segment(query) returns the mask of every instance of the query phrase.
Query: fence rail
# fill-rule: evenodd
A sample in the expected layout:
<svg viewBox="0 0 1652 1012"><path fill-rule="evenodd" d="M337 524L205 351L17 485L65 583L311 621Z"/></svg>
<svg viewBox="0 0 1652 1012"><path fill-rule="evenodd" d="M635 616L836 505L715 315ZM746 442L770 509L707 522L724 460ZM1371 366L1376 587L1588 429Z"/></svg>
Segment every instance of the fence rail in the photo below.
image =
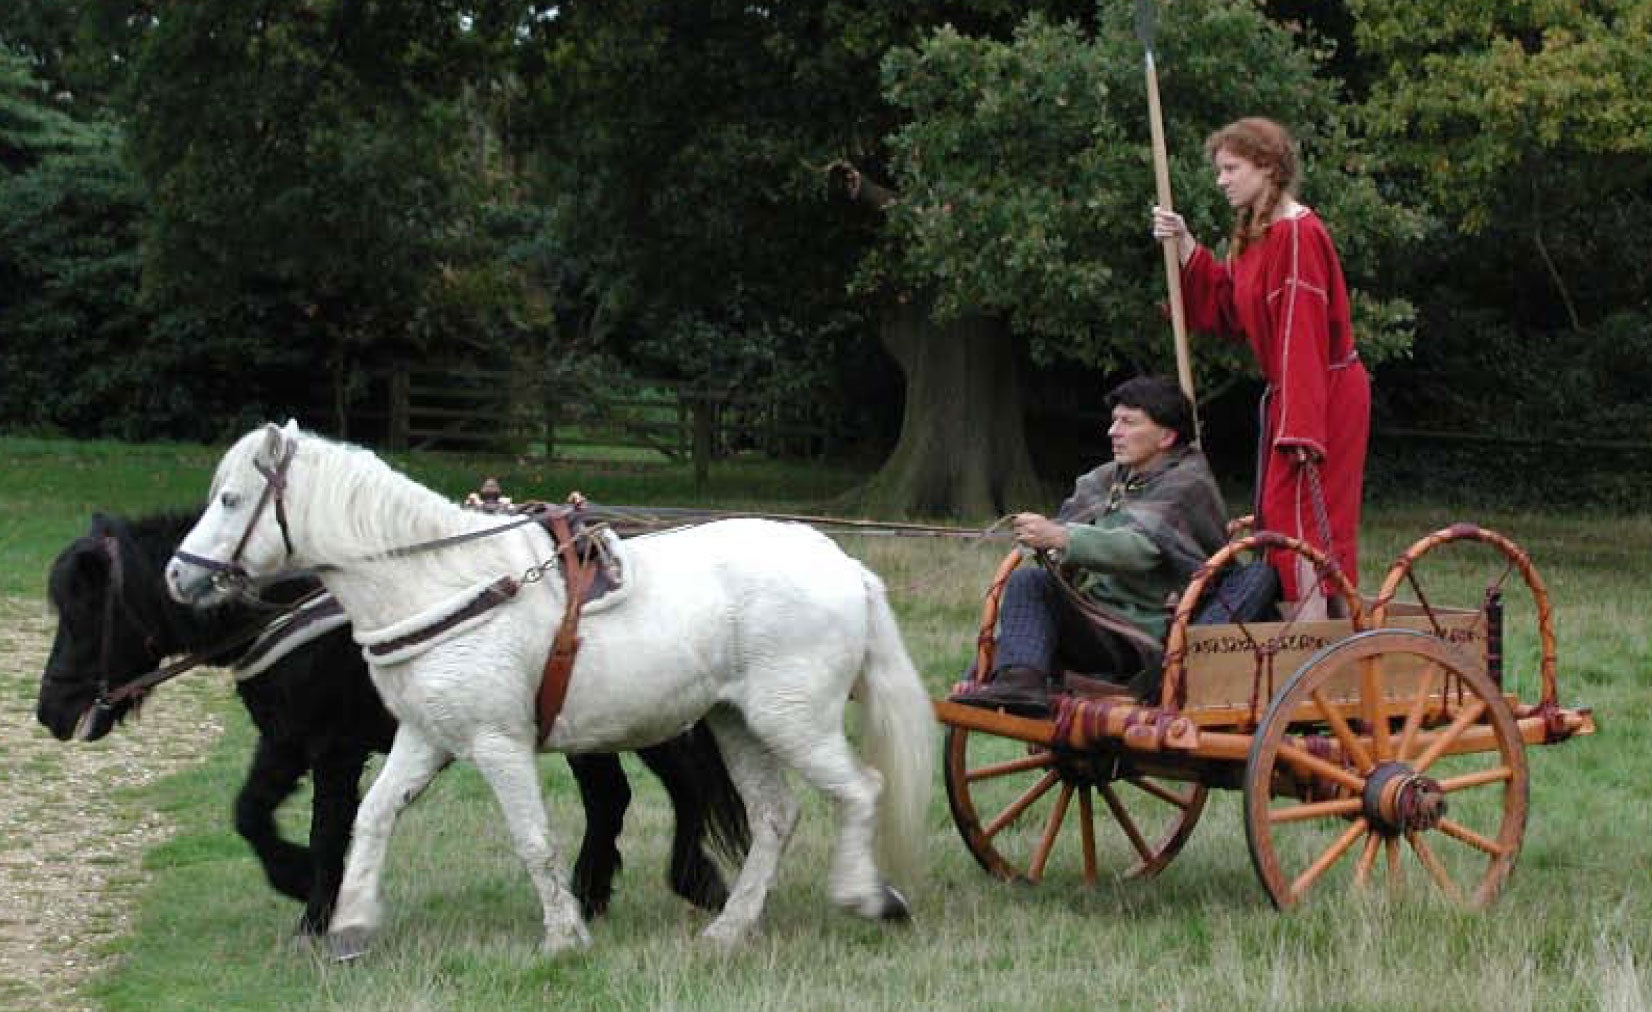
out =
<svg viewBox="0 0 1652 1012"><path fill-rule="evenodd" d="M608 390L573 381L550 384L509 371L404 367L358 376L341 416L338 400L314 407L317 417L328 417L339 434L396 450L451 449L549 457L572 447L652 452L668 460L691 460L700 478L711 459L746 450L796 457L819 457L832 450L833 432L816 406L743 390L720 390L678 380L616 379Z"/></svg>

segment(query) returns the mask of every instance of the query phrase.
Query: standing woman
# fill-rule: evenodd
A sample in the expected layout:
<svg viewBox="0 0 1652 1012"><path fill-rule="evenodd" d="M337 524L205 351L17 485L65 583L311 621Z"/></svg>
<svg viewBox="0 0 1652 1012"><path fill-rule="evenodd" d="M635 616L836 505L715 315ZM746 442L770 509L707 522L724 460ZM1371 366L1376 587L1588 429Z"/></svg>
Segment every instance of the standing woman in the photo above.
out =
<svg viewBox="0 0 1652 1012"><path fill-rule="evenodd" d="M1191 235L1181 215L1154 207L1153 232L1157 239L1175 238L1182 267L1182 284L1189 327L1248 341L1268 385L1262 401L1257 483L1257 528L1282 532L1328 552L1352 583L1358 584L1357 547L1364 467L1369 430L1370 382L1353 342L1348 295L1335 245L1317 214L1294 197L1299 176L1295 143L1283 126L1264 118L1244 118L1219 129L1206 142L1220 188L1237 214L1226 260L1220 261ZM1330 588L1319 583L1306 560L1286 550L1270 553L1288 599L1301 604L1303 618L1323 617Z"/></svg>

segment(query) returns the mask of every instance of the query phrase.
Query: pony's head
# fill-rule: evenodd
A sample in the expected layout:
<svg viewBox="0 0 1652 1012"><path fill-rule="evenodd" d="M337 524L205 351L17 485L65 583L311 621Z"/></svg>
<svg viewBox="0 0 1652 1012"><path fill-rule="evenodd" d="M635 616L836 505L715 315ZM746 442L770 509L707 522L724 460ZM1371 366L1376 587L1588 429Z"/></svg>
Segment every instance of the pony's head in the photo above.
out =
<svg viewBox="0 0 1652 1012"><path fill-rule="evenodd" d="M131 711L139 697L128 697L108 705L98 705L111 691L152 670L169 648L155 638L167 627L154 565L136 548L130 528L123 520L96 514L87 533L69 544L53 562L48 579L48 597L58 617L57 631L39 689L36 718L58 739L96 740L104 736Z"/></svg>
<svg viewBox="0 0 1652 1012"><path fill-rule="evenodd" d="M283 569L293 549L287 524L285 498L289 469L303 434L293 420L284 427L269 423L245 435L225 454L215 473L205 511L166 567L166 582L169 593L179 602L198 606L226 599L238 582Z"/></svg>

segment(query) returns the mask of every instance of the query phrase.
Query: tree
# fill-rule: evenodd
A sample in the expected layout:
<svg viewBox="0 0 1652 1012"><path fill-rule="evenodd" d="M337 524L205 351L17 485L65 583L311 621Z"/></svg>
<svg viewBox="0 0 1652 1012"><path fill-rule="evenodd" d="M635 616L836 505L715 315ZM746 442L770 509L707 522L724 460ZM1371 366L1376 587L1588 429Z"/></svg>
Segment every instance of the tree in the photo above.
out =
<svg viewBox="0 0 1652 1012"><path fill-rule="evenodd" d="M970 37L945 27L917 46L894 50L884 63L885 94L906 120L889 138L894 170L883 241L861 266L860 286L934 309L926 340L949 341L945 320L997 321L999 337L908 356L917 368L947 361L958 377L985 376L1008 391L950 385L924 398L909 397L905 432L988 433L1022 412L1004 345L1012 333L1028 341L1034 362L1118 371L1171 371L1172 343L1158 309L1164 298L1161 267L1146 226L1152 194L1141 49L1128 8L1103 7L1095 34L1031 14L1009 41ZM1416 234L1416 218L1383 197L1343 119L1334 82L1316 76L1315 48L1247 3L1210 3L1164 7L1157 47L1179 206L1198 232L1213 239L1227 222L1197 141L1211 129L1237 116L1263 111L1290 124L1304 143L1308 183L1304 195L1330 221L1344 251L1365 353L1375 361L1404 348L1409 338L1407 304L1365 295L1383 254ZM923 471L938 466L932 449L896 455L879 479L901 500L932 483ZM1205 344L1196 357L1202 388L1243 368L1243 356ZM953 445L945 469L990 468L1004 456L971 455L966 445ZM976 513L1005 504L977 497L948 504L952 511ZM923 378L908 372L909 391L922 388Z"/></svg>
<svg viewBox="0 0 1652 1012"><path fill-rule="evenodd" d="M827 167L845 157L875 173L885 165L884 139L899 119L877 88L879 60L890 45L912 42L948 18L988 34L1006 34L1022 8L1006 2L886 4L867 0L761 5L716 1L692 4L617 2L563 4L532 27L536 44L524 50L521 77L529 89L529 108L514 130L539 171L566 250L577 259L592 301L603 306L612 350L640 366L722 386L763 387L799 400L861 398L855 374L837 364L860 354L863 335L898 332L897 317L927 327L921 315L880 317L881 304L848 292L856 261L877 236L878 215L829 198ZM969 433L937 453L965 455ZM1089 2L1059 5L1087 12Z"/></svg>
<svg viewBox="0 0 1652 1012"><path fill-rule="evenodd" d="M1637 0L1605 3L1559 0L1509 6L1454 0L1426 7L1383 0L1353 0L1359 45L1365 58L1384 67L1362 112L1373 139L1384 153L1382 169L1422 192L1449 225L1473 236L1490 230L1520 233L1527 253L1537 258L1573 328L1610 310L1613 299L1589 300L1575 289L1605 261L1619 260L1645 283L1645 258L1637 251L1613 257L1623 222L1616 212L1632 210L1643 216L1652 170L1652 70L1652 2ZM1569 224L1580 216L1607 230L1610 241L1590 242Z"/></svg>
<svg viewBox="0 0 1652 1012"><path fill-rule="evenodd" d="M157 412L154 363L129 353L142 334L143 320L134 308L138 277L137 238L142 205L136 180L119 160L120 132L104 118L82 120L68 114L35 73L33 60L0 45L0 331L6 338L0 345L0 422L89 436L131 433L133 419Z"/></svg>
<svg viewBox="0 0 1652 1012"><path fill-rule="evenodd" d="M1489 3L1455 0L1429 5L1350 0L1361 59L1373 68L1370 95L1359 112L1385 178L1425 202L1436 223L1412 275L1396 279L1413 287L1429 342L1420 345L1413 376L1427 391L1404 398L1406 383L1396 384L1394 407L1422 424L1544 432L1593 439L1604 433L1645 432L1652 419L1641 397L1623 395L1652 381L1652 265L1637 238L1652 229L1652 124L1652 1Z"/></svg>
<svg viewBox="0 0 1652 1012"><path fill-rule="evenodd" d="M444 257L465 248L475 233L473 210L488 179L475 171L472 139L461 101L486 41L466 29L470 7L446 3L408 5L362 0L317 4L295 0L170 5L156 19L146 36L132 79L133 153L153 202L145 247L145 296L158 314L157 339L199 342L201 362L193 383L206 390L230 375L255 410L308 405L318 371L344 385L356 365L382 363L456 338L424 326L443 299L454 272L444 270Z"/></svg>

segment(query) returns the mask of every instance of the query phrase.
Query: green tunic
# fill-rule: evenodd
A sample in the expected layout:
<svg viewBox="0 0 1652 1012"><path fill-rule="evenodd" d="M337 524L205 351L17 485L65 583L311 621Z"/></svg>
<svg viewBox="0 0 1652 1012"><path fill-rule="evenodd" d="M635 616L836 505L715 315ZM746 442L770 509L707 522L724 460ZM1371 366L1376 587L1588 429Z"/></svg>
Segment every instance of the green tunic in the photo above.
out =
<svg viewBox="0 0 1652 1012"><path fill-rule="evenodd" d="M1105 606L1159 642L1167 632L1170 614L1168 604L1184 589L1194 570L1225 543L1225 505L1203 455L1193 448L1177 448L1150 470L1136 473L1111 462L1081 477L1056 518L1065 521L1069 541L1063 560L1075 587L1099 605Z"/></svg>

